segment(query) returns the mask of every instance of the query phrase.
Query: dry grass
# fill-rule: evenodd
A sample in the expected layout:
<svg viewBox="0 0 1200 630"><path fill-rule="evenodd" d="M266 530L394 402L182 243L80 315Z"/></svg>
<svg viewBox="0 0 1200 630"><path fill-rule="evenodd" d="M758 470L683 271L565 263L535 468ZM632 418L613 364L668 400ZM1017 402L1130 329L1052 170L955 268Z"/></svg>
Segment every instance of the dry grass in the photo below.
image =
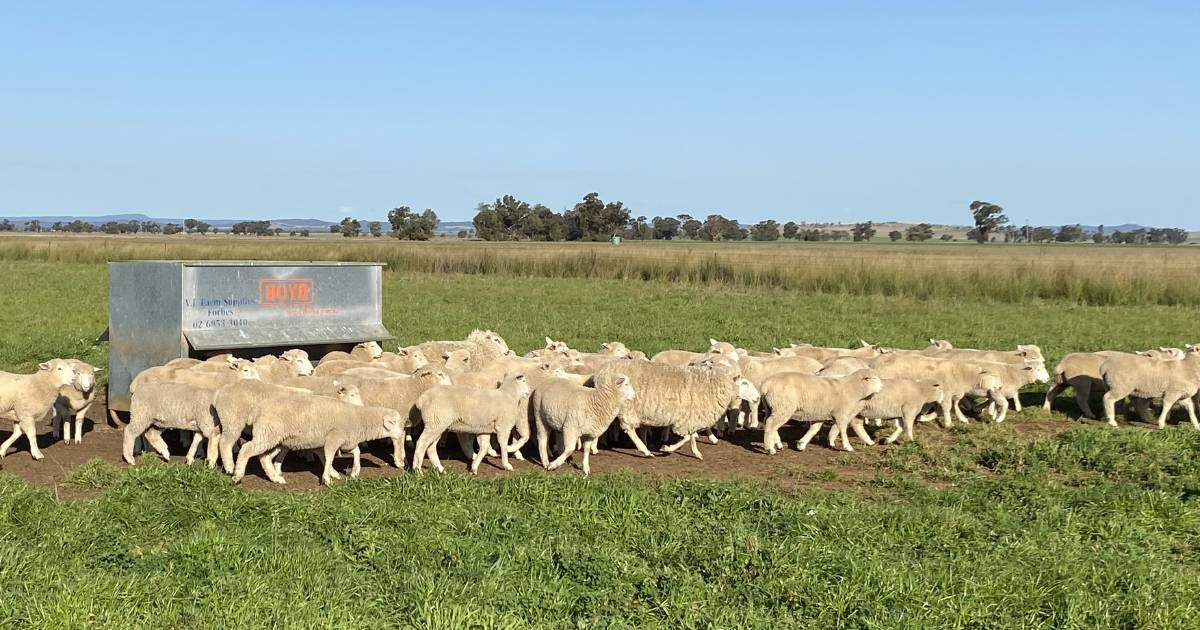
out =
<svg viewBox="0 0 1200 630"><path fill-rule="evenodd" d="M918 298L977 298L1014 304L1042 298L1091 305L1200 305L1200 286L1192 281L1200 271L1200 248L1159 246L914 244L870 244L629 242L619 247L590 243L486 243L441 239L426 243L400 242L389 239L304 239L213 236L171 237L35 236L15 235L0 238L0 260L28 260L52 262L96 262L125 259L241 259L383 261L393 270L439 273L490 274L531 277L602 278L710 284L854 295L891 295Z"/></svg>

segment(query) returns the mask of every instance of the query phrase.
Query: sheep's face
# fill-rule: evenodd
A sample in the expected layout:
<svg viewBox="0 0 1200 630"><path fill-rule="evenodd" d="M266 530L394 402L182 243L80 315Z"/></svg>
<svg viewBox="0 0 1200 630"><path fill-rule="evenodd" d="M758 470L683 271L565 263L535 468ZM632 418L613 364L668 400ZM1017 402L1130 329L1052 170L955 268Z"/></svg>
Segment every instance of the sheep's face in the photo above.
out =
<svg viewBox="0 0 1200 630"><path fill-rule="evenodd" d="M95 373L98 369L86 364L75 364L76 376L74 386L77 390L85 394L89 394L93 389L95 385Z"/></svg>
<svg viewBox="0 0 1200 630"><path fill-rule="evenodd" d="M857 371L844 378L852 380L850 381L854 383L860 384L868 395L873 395L882 390L882 382L878 375L870 369Z"/></svg>
<svg viewBox="0 0 1200 630"><path fill-rule="evenodd" d="M616 386L618 400L622 403L628 402L634 400L636 396L636 392L630 379L626 375L621 375L616 378L614 382Z"/></svg>
<svg viewBox="0 0 1200 630"><path fill-rule="evenodd" d="M423 367L429 365L429 361L426 355L419 349L414 349L402 348L396 353L399 357L406 360L415 368Z"/></svg>
<svg viewBox="0 0 1200 630"><path fill-rule="evenodd" d="M1039 361L1026 361L1025 370L1028 370L1030 374L1030 382L1044 383L1048 382L1050 377L1043 362Z"/></svg>
<svg viewBox="0 0 1200 630"><path fill-rule="evenodd" d="M930 349L941 351L946 351L954 349L952 343L947 340L935 339L930 339Z"/></svg>
<svg viewBox="0 0 1200 630"><path fill-rule="evenodd" d="M382 357L383 351L382 347L376 341L370 341L358 344L358 347L366 351L372 361L377 360Z"/></svg>
<svg viewBox="0 0 1200 630"><path fill-rule="evenodd" d="M384 416L383 426L388 436L394 439L400 439L403 434L405 425L399 413L393 410L389 410Z"/></svg>
<svg viewBox="0 0 1200 630"><path fill-rule="evenodd" d="M336 393L336 398L346 403L357 406L364 406L358 386L346 384L340 384L335 381Z"/></svg>
<svg viewBox="0 0 1200 630"><path fill-rule="evenodd" d="M243 361L241 364L234 367L237 372L238 378L242 380L261 380L261 375L258 369L252 363Z"/></svg>
<svg viewBox="0 0 1200 630"><path fill-rule="evenodd" d="M624 343L617 341L612 341L601 344L599 353L617 357L625 357L629 355L629 350Z"/></svg>
<svg viewBox="0 0 1200 630"><path fill-rule="evenodd" d="M53 359L53 360L39 364L39 370L48 372L55 387L61 387L70 385L76 380L77 374L75 368L67 361L60 359Z"/></svg>
<svg viewBox="0 0 1200 630"><path fill-rule="evenodd" d="M710 347L708 352L712 354L731 355L736 354L736 348L732 344L715 340L710 338Z"/></svg>
<svg viewBox="0 0 1200 630"><path fill-rule="evenodd" d="M550 337L545 337L545 350L551 352L565 352L570 349L569 347L565 342L552 340ZM493 344L495 341L493 338Z"/></svg>
<svg viewBox="0 0 1200 630"><path fill-rule="evenodd" d="M315 369L311 362L306 355L302 356L298 354L290 354L295 351L288 351L283 354L281 358L285 362L289 363L293 368L298 376L311 376Z"/></svg>
<svg viewBox="0 0 1200 630"><path fill-rule="evenodd" d="M530 394L531 390L527 377L523 374L519 373L511 373L505 381L512 384L513 390L520 399L526 397Z"/></svg>
<svg viewBox="0 0 1200 630"><path fill-rule="evenodd" d="M445 369L452 373L458 373L468 371L470 367L470 355L468 351L464 350L456 350L442 354Z"/></svg>
<svg viewBox="0 0 1200 630"><path fill-rule="evenodd" d="M735 378L738 394L738 399L753 404L759 403L760 398L760 392L748 379L740 377Z"/></svg>

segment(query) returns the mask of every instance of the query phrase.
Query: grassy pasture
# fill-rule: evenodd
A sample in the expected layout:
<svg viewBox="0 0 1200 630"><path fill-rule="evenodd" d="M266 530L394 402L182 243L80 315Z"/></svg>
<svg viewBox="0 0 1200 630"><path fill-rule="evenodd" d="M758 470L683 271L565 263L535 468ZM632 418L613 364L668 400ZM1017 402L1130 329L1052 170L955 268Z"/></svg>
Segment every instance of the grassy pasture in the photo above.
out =
<svg viewBox="0 0 1200 630"><path fill-rule="evenodd" d="M1020 304L1039 299L1090 305L1137 305L1148 304L1200 306L1200 284L1191 281L1200 273L1200 248L1156 246L923 244L767 243L628 242L620 246L589 243L487 243L440 239L424 244L386 239L322 240L217 236L193 237L20 235L0 237L0 260L87 263L144 258L319 260L383 261L396 271L530 277L620 279L784 290L843 295L877 295L919 298L969 298Z"/></svg>
<svg viewBox="0 0 1200 630"><path fill-rule="evenodd" d="M91 498L64 501L0 470L0 627L352 627L755 627L1190 628L1200 626L1200 503L1200 434L1183 425L1160 432L1131 427L1115 430L1070 420L1072 402L1061 399L1067 414L1030 409L999 426L977 424L950 432L923 426L920 443L837 456L841 465L864 467L864 475L821 489L839 473L780 458L780 470L815 483L794 489L754 480L731 482L653 478L632 472L591 478L533 472L480 480L456 473L354 480L317 493L246 492L204 468L152 462L129 470L100 459L74 471L69 483ZM761 349L793 341L844 346L861 339L912 348L937 335L974 348L1040 343L1052 363L1070 350L1131 349L1196 341L1194 308L1156 303L1091 305L1066 295L1015 302L946 282L947 297L877 291L848 283L813 291L751 282L752 274L706 280L617 274L603 266L625 264L606 256L666 256L650 247L583 246L554 255L597 260L595 271L553 274L548 267L518 267L521 256L537 257L541 245L432 244L263 242L225 239L183 244L96 238L72 261L58 238L40 255L32 241L0 240L0 370L26 370L48 356L77 356L104 365L106 348L93 342L106 320L106 268L92 247L110 247L111 257L381 258L398 269L385 275L385 322L402 342L460 337L476 326L496 329L520 352L539 345L546 334L586 349L615 338L650 353L670 347L700 349L710 336ZM869 251L923 265L931 275L958 263L955 256L990 256L1001 248L686 244L663 249L720 258L732 269L743 252L772 252L777 264L800 264L803 256ZM1189 249L1097 248L1133 268L1198 264ZM475 256L507 261L487 270L419 268L420 260L464 260ZM1047 257L1085 249L1047 247Z"/></svg>

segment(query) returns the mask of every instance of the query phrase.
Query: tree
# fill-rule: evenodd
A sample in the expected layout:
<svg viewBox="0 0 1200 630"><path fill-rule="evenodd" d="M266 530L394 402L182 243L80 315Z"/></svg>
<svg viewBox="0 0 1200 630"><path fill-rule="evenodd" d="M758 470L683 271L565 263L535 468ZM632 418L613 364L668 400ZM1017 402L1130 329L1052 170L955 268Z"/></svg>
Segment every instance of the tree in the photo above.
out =
<svg viewBox="0 0 1200 630"><path fill-rule="evenodd" d="M656 216L651 220L652 230L652 238L659 240L672 240L680 233L681 223L677 218Z"/></svg>
<svg viewBox="0 0 1200 630"><path fill-rule="evenodd" d="M199 222L195 219L188 218L190 219L185 219L184 223L184 227L190 234L196 227Z"/></svg>
<svg viewBox="0 0 1200 630"><path fill-rule="evenodd" d="M341 224L336 223L329 225L329 233L336 234L341 233Z"/></svg>
<svg viewBox="0 0 1200 630"><path fill-rule="evenodd" d="M992 233L1010 221L1004 213L1004 209L1001 206L987 202L975 200L969 206L975 222L975 240L980 243L989 242Z"/></svg>
<svg viewBox="0 0 1200 630"><path fill-rule="evenodd" d="M183 229L179 224L169 223L163 226L162 233L165 235L172 235L180 233Z"/></svg>
<svg viewBox="0 0 1200 630"><path fill-rule="evenodd" d="M909 226L905 232L905 237L907 241L918 242L922 242L933 238L933 229L931 225L926 223Z"/></svg>
<svg viewBox="0 0 1200 630"><path fill-rule="evenodd" d="M195 225L195 231L199 232L201 235L205 235L209 230L210 232L211 227L208 223L201 221Z"/></svg>
<svg viewBox="0 0 1200 630"><path fill-rule="evenodd" d="M388 220L392 227L392 235L399 239L419 240L424 241L432 238L438 225L438 217L432 209L427 209L419 215L412 212L409 206L401 206L392 209L388 214Z"/></svg>
<svg viewBox="0 0 1200 630"><path fill-rule="evenodd" d="M687 214L681 214L676 217L680 222L680 230L690 239L695 240L699 238L699 232L702 226L700 221Z"/></svg>
<svg viewBox="0 0 1200 630"><path fill-rule="evenodd" d="M1053 228L1045 227L1036 227L1031 231L1031 242L1049 242L1055 240L1056 236L1055 230Z"/></svg>
<svg viewBox="0 0 1200 630"><path fill-rule="evenodd" d="M32 232L37 233L42 231L41 223L38 219L33 219L26 224L25 229L26 232Z"/></svg>
<svg viewBox="0 0 1200 630"><path fill-rule="evenodd" d="M750 236L753 241L777 241L781 236L780 228L777 222L773 220L765 220L753 225L750 230Z"/></svg>
<svg viewBox="0 0 1200 630"><path fill-rule="evenodd" d="M459 230L457 233L457 238L462 239L466 239L468 234L467 230Z"/></svg>
<svg viewBox="0 0 1200 630"><path fill-rule="evenodd" d="M15 227L8 219L0 220L0 232L8 232L15 231Z"/></svg>
<svg viewBox="0 0 1200 630"><path fill-rule="evenodd" d="M631 219L624 234L625 237L632 240L650 240L653 236L653 232L647 218L643 215L633 219Z"/></svg>
<svg viewBox="0 0 1200 630"><path fill-rule="evenodd" d="M1062 225L1058 232L1055 239L1059 242L1079 242L1084 240L1085 236L1082 227L1078 224L1074 225Z"/></svg>
<svg viewBox="0 0 1200 630"><path fill-rule="evenodd" d="M900 231L892 230L894 231L890 231L888 235L890 240L894 242L900 241L904 236Z"/></svg>
<svg viewBox="0 0 1200 630"><path fill-rule="evenodd" d="M719 214L713 214L708 216L698 231L698 238L708 241L729 240L745 240L749 235L748 231L740 228L736 220L729 219Z"/></svg>
<svg viewBox="0 0 1200 630"><path fill-rule="evenodd" d="M369 225L369 232L372 237L381 237L382 235L381 222L371 222Z"/></svg>
<svg viewBox="0 0 1200 630"><path fill-rule="evenodd" d="M578 240L601 241L607 240L614 234L621 233L630 220L630 211L620 202L604 203L596 192L586 194L582 201L564 214L567 240Z"/></svg>
<svg viewBox="0 0 1200 630"><path fill-rule="evenodd" d="M955 238L951 235L946 233L943 233L940 238L940 240L945 241L953 241L954 239Z"/></svg>
<svg viewBox="0 0 1200 630"><path fill-rule="evenodd" d="M851 237L851 232L844 230L835 230L829 233L832 240L849 240Z"/></svg>
<svg viewBox="0 0 1200 630"><path fill-rule="evenodd" d="M142 224L142 231L149 234L156 234L161 233L162 227L158 223L150 221L143 221Z"/></svg>
<svg viewBox="0 0 1200 630"><path fill-rule="evenodd" d="M1104 225L1099 225L1097 230L1092 236L1093 242L1097 244L1103 244L1106 240Z"/></svg>
<svg viewBox="0 0 1200 630"><path fill-rule="evenodd" d="M782 234L783 238L790 239L795 239L799 230L799 226L794 222L790 221L784 224Z"/></svg>
<svg viewBox="0 0 1200 630"><path fill-rule="evenodd" d="M236 223L231 227L230 232L235 235L247 235L268 236L276 234L270 227L269 221L246 221Z"/></svg>
<svg viewBox="0 0 1200 630"><path fill-rule="evenodd" d="M868 222L855 224L852 230L853 240L857 242L868 241L877 233L871 221L866 221Z"/></svg>
<svg viewBox="0 0 1200 630"><path fill-rule="evenodd" d="M361 225L359 221L350 217L344 217L339 224L342 236L348 238L358 237L361 233Z"/></svg>
<svg viewBox="0 0 1200 630"><path fill-rule="evenodd" d="M300 231L300 236L303 237L308 237L310 236L310 232L308 229L304 229Z"/></svg>

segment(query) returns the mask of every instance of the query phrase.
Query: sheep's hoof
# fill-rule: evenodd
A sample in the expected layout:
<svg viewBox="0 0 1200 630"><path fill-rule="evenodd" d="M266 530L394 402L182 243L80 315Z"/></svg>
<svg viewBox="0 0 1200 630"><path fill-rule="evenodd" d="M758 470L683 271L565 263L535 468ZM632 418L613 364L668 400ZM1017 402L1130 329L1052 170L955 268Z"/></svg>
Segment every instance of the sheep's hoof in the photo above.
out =
<svg viewBox="0 0 1200 630"><path fill-rule="evenodd" d="M510 464L504 464L503 467L506 471L513 471L514 467Z"/></svg>
<svg viewBox="0 0 1200 630"><path fill-rule="evenodd" d="M45 456L41 453L35 453L37 454L32 454L32 458L35 460L42 460Z"/></svg>
<svg viewBox="0 0 1200 630"><path fill-rule="evenodd" d="M518 450L511 452L511 453L514 459L518 460L519 461L525 461L525 459L522 453Z"/></svg>
<svg viewBox="0 0 1200 630"><path fill-rule="evenodd" d="M709 435L708 439L709 443L715 445L719 443L718 437L715 435Z"/></svg>

